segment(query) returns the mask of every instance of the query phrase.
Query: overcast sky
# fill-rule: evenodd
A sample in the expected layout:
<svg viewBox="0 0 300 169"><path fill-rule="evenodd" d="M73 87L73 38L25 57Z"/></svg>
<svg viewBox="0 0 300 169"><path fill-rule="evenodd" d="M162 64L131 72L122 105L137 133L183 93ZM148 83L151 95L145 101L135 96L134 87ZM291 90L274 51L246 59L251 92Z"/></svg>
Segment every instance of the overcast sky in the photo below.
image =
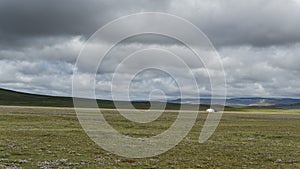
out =
<svg viewBox="0 0 300 169"><path fill-rule="evenodd" d="M72 76L76 59L81 49L89 37L102 26L109 22L122 16L139 12L165 12L182 17L194 24L205 33L215 46L221 57L226 75L227 83L227 92L229 97L246 97L250 96L269 97L300 97L300 8L300 0L253 0L249 1L243 0L163 0L159 1L149 0L141 0L137 1L129 0L118 1L108 0L51 0L47 1L35 0L0 0L0 87L22 91L43 94L71 96L72 91ZM145 36L131 38L118 45L110 52L110 56L101 65L96 79L97 94L98 98L110 99L110 81L113 70L124 57L137 50L153 47L174 51L182 52L183 57L189 57L190 53L185 47L169 38L154 36L149 37ZM178 87L173 79L161 72L146 71L141 73L133 80L131 99L149 99L149 93L154 89L160 89L166 92L169 99L177 99ZM201 83L200 92L205 95L209 95L209 81L198 72ZM185 89L194 92L187 82ZM180 68L173 70L180 75ZM198 65L192 65L196 72ZM87 82L92 75L87 74ZM122 93L122 84L120 84L120 93ZM178 77L186 78L183 74Z"/></svg>

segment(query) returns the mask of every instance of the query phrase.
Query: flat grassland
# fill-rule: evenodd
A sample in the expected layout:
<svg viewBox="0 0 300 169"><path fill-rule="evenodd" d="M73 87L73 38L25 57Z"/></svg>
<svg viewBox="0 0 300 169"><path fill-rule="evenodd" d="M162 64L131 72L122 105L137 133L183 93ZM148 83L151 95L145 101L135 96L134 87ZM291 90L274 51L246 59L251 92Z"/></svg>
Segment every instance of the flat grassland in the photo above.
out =
<svg viewBox="0 0 300 169"><path fill-rule="evenodd" d="M73 108L51 108L0 106L0 168L14 167L31 168L300 168L300 110L270 110L254 109L242 111L228 111L224 113L218 128L210 139L206 142L202 144L198 143L198 137L207 114L203 112L199 113L197 121L193 128L185 139L180 142L177 146L163 154L154 157L141 159L132 159L120 157L104 150L95 144L84 132L79 123ZM128 121L114 110L105 110L104 113L107 120L113 127L126 135L134 137L150 137L166 130L176 119L177 113L173 111L167 111L155 121L148 124L140 124Z"/></svg>

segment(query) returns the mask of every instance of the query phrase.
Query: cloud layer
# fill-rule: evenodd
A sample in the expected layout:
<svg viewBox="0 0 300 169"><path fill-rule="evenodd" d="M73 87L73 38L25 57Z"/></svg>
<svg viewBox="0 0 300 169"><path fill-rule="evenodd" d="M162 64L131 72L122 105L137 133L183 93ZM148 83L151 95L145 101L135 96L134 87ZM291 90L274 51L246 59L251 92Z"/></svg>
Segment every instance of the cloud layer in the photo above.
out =
<svg viewBox="0 0 300 169"><path fill-rule="evenodd" d="M36 93L58 95L71 95L72 74L77 57L86 40L99 28L112 20L125 15L148 11L165 12L185 18L194 24L204 32L216 47L223 62L227 80L228 95L234 97L250 96L281 97L300 97L300 81L299 77L300 71L299 65L300 61L300 20L296 17L300 15L300 4L298 0L273 0L269 1L257 0L249 1L231 0L227 1L217 0L206 0L202 1L190 0L185 1L175 0L171 1L167 0L157 2L150 0L135 1L131 0L121 1L100 1L90 0L86 1L76 0L71 1L63 0L44 1L34 0L2 0L0 4L0 87ZM114 70L124 57L138 50L150 48L159 48L180 53L192 68L198 79L201 94L209 95L210 87L206 72L201 63L194 63L192 57L193 53L179 42L165 37L153 36L141 36L128 39L115 47L101 66L96 77L97 94L99 98L110 99L110 83ZM138 75L133 82L131 95L133 100L148 99L152 89L160 89L165 91L170 99L178 97L178 89L174 80L161 73L145 72ZM88 83L94 76L87 71L82 80ZM183 80L186 76L178 66L173 69ZM98 47L105 46L110 36L98 43ZM143 25L139 23L135 25L124 25L124 29ZM130 70L134 65L128 65L128 72L123 72L130 75ZM194 92L187 83L184 89ZM165 61L163 54L160 59L173 65L171 60ZM124 96L120 83L120 98ZM157 95L152 97L159 98L159 91Z"/></svg>

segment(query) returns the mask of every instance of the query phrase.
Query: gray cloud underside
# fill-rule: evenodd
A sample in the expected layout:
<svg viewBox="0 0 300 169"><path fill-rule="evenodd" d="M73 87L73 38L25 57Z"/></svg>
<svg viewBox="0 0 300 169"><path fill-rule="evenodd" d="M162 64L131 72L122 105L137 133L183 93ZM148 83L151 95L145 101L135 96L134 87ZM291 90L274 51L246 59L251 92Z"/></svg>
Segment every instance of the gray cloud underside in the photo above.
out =
<svg viewBox="0 0 300 169"><path fill-rule="evenodd" d="M218 45L239 45L243 44L259 46L277 45L298 42L300 39L300 30L299 32L300 21L296 16L300 16L299 3L292 0L279 0L263 1L259 0L247 1L234 0L224 1L220 0L188 1L183 2L178 0L172 1L161 1L157 2L149 0L135 1L131 0L121 1L114 1L104 0L100 1L90 0L85 1L77 0L56 0L50 1L28 0L19 1L15 0L4 0L0 2L0 28L1 42L5 43L11 42L11 45L25 42L26 38L30 39L34 38L50 36L67 36L83 35L86 39L99 28L108 22L121 16L138 12L149 11L166 12L186 18L197 26L206 33L213 42Z"/></svg>
<svg viewBox="0 0 300 169"><path fill-rule="evenodd" d="M38 93L61 95L70 95L72 75L77 56L86 39L102 26L108 22L121 16L138 12L150 11L167 12L187 19L201 29L216 46L223 62L228 84L228 92L230 96L267 96L300 97L299 65L300 61L300 21L297 16L300 16L300 2L295 0L278 0L264 1L260 0L246 1L233 0L227 1L217 0L191 1L127 1L87 1L75 0L71 1L59 0L50 1L28 0L19 1L13 0L1 0L0 5L0 81L1 87L9 88ZM192 54L181 44L171 39L153 36L140 36L128 40L118 46L105 61L98 73L96 85L98 89L99 96L103 98L109 98L110 80L115 67L127 55L137 50L153 47L158 47L168 50L178 52L190 65L197 76L201 92L207 94L210 90L207 75L201 63L193 63L193 59L189 59ZM157 88L164 90L172 97L176 97L178 93L176 85L172 79L155 73L146 73L135 80L133 86L134 99L148 98L149 93L152 89ZM174 70L182 78L186 78L179 68ZM92 76L88 71L84 78L88 81ZM104 42L99 42L99 46L107 44ZM186 90L189 90L189 84L185 84ZM124 25L129 28L133 25ZM104 40L109 41L109 37Z"/></svg>

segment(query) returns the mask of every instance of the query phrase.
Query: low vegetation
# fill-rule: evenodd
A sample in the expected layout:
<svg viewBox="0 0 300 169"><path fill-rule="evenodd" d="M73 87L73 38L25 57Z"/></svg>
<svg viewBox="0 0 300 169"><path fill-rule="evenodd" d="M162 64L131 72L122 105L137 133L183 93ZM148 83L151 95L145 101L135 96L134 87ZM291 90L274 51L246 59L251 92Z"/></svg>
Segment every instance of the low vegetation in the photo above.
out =
<svg viewBox="0 0 300 169"><path fill-rule="evenodd" d="M247 112L225 112L219 126L214 134L207 142L202 144L198 143L199 133L207 114L203 112L200 113L197 122L189 134L182 142L172 149L167 152L155 157L140 159L132 159L120 157L113 154L102 149L93 142L83 131L72 108L7 107L3 106L0 109L0 168L85 168L300 168L300 110L268 110L264 111L252 109ZM122 133L134 137L148 137L160 133L169 127L176 118L177 113L171 112L166 112L158 119L154 122L147 124L139 124L128 121L113 110L106 110L104 114L109 123Z"/></svg>

